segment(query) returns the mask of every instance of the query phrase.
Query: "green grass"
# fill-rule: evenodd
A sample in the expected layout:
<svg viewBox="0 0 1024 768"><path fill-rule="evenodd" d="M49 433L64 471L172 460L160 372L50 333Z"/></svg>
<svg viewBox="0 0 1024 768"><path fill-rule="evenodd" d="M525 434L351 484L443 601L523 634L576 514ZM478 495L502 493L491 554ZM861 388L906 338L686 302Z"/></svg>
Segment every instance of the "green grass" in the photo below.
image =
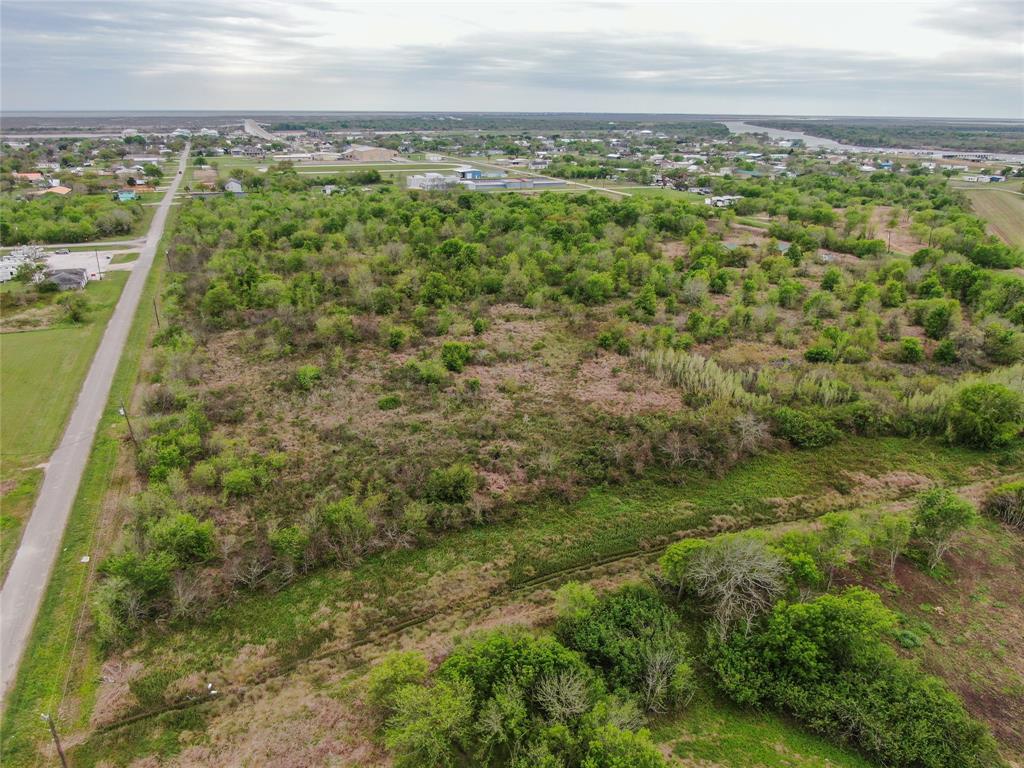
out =
<svg viewBox="0 0 1024 768"><path fill-rule="evenodd" d="M139 256L139 253L125 253L116 255L111 259L110 264L120 264L133 262L137 260Z"/></svg>
<svg viewBox="0 0 1024 768"><path fill-rule="evenodd" d="M91 304L88 320L79 326L61 324L47 329L0 334L0 439L0 475L6 489L0 499L0 577L6 574L20 537L20 531L32 508L42 473L32 467L46 460L56 447L101 338L128 276L127 272L114 272L102 281L88 283L85 293Z"/></svg>
<svg viewBox="0 0 1024 768"><path fill-rule="evenodd" d="M707 696L697 700L679 716L656 726L653 736L658 742L671 744L673 756L686 761L686 765L738 768L870 768L871 763L855 753L832 744L773 713L744 710L724 700L717 700Z"/></svg>
<svg viewBox="0 0 1024 768"><path fill-rule="evenodd" d="M1024 196L999 189L972 188L964 191L970 199L974 212L988 222L990 231L1010 245L1024 246Z"/></svg>
<svg viewBox="0 0 1024 768"><path fill-rule="evenodd" d="M423 585L461 568L490 563L508 588L649 544L655 549L677 532L707 526L716 515L731 515L737 523L773 523L778 517L765 499L825 492L843 470L877 473L897 469L916 471L947 483L965 482L968 469L990 457L946 447L934 442L893 439L855 439L814 452L790 451L755 459L719 478L693 473L681 481L655 477L621 486L595 489L575 504L550 502L527 506L514 521L494 523L451 534L422 549L391 552L373 557L351 571L324 569L277 593L244 596L220 608L208 620L165 634L152 634L140 650L152 674L171 664L178 675L221 667L245 644L275 643L279 648L292 649L288 656L302 656L293 650L304 643L311 654L324 638L317 611L325 606L333 612L342 611L348 601L358 602L373 612L376 630L419 616L426 608L416 596Z"/></svg>
<svg viewBox="0 0 1024 768"><path fill-rule="evenodd" d="M7 699L0 732L0 749L6 766L39 764L36 744L49 736L39 718L39 712L58 709L65 688L85 702L70 721L59 723L64 730L88 723L102 659L98 648L84 639L73 664L74 633L86 594L91 567L78 562L82 555L91 551L102 503L107 493L125 434L117 406L121 399L129 399L139 372L142 351L151 331L154 315L146 310L156 295L164 264L161 251L154 263L112 384L110 394L75 501L56 564L17 678Z"/></svg>
<svg viewBox="0 0 1024 768"><path fill-rule="evenodd" d="M79 326L61 324L50 328L0 335L0 353L4 361L0 374L0 450L3 454L5 470L45 459L55 448L83 379L128 276L127 272L112 272L102 281L89 282L84 292L90 304L88 320Z"/></svg>

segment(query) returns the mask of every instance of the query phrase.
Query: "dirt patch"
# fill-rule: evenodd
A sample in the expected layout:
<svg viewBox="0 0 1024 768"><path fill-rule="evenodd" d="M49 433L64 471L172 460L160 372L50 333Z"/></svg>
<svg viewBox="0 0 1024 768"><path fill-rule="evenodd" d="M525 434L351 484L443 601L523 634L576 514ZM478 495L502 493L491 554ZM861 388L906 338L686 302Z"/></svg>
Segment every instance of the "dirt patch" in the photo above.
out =
<svg viewBox="0 0 1024 768"><path fill-rule="evenodd" d="M602 353L597 357L584 361L575 375L573 396L578 400L615 414L626 415L655 412L675 412L683 408L679 391L663 382L656 380L642 371L628 365L628 360L612 353Z"/></svg>

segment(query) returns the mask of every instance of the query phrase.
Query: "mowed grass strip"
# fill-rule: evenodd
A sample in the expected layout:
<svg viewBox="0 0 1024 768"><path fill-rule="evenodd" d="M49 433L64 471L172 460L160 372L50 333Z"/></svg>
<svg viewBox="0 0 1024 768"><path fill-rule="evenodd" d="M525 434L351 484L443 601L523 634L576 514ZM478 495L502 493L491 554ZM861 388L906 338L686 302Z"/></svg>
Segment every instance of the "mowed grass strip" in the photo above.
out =
<svg viewBox="0 0 1024 768"><path fill-rule="evenodd" d="M34 501L42 473L29 468L46 460L56 447L106 326L128 277L128 272L112 272L102 281L90 283L84 292L91 304L87 320L79 326L64 325L38 330L0 334L0 479L4 484L0 516L0 574L5 574L17 545L21 529Z"/></svg>
<svg viewBox="0 0 1024 768"><path fill-rule="evenodd" d="M964 190L970 199L975 213L988 221L990 231L1009 245L1024 246L1024 195L1001 189L970 189Z"/></svg>
<svg viewBox="0 0 1024 768"><path fill-rule="evenodd" d="M148 310L156 293L165 264L162 247L151 270L111 388L110 394L75 501L54 570L16 680L6 700L0 732L0 751L4 765L50 765L54 761L44 759L37 746L50 737L39 717L39 712L52 711L64 732L88 723L102 660L99 649L85 637L76 647L75 639L90 577L97 562L82 564L79 559L91 549L103 504L125 435L125 427L117 409L120 399L128 400L138 375L143 347L149 338L154 314ZM58 711L65 689L85 705L68 714Z"/></svg>

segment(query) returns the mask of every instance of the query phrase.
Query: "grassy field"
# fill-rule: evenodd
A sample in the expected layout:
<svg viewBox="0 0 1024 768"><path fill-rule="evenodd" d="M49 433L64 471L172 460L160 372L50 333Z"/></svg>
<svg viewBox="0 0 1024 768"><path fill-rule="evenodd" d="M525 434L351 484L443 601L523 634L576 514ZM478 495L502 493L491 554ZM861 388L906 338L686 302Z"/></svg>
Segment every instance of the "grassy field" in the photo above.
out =
<svg viewBox="0 0 1024 768"><path fill-rule="evenodd" d="M5 573L17 544L23 521L30 511L42 473L30 468L46 459L56 446L106 325L128 277L128 272L111 272L105 280L88 284L85 293L91 304L88 320L79 326L63 325L39 330L0 334L0 355L3 361L0 373L0 449L3 458L0 476L3 488L0 530L3 534L0 544L0 573Z"/></svg>
<svg viewBox="0 0 1024 768"><path fill-rule="evenodd" d="M1010 245L1024 246L1024 195L1001 189L972 188L965 191L971 201L975 213L989 222L989 230Z"/></svg>
<svg viewBox="0 0 1024 768"><path fill-rule="evenodd" d="M166 686L193 673L216 676L249 647L274 649L267 668L270 673L314 656L344 640L379 631L425 615L456 612L504 592L537 588L573 569L644 550L655 552L680 531L700 533L816 514L863 498L845 485L843 471L879 475L897 468L943 482L963 482L968 475L995 471L988 456L949 448L930 441L856 439L815 452L792 451L756 459L717 479L695 473L683 483L667 483L656 478L595 490L574 504L550 502L530 506L515 521L475 528L447 536L428 548L376 556L351 571L325 569L275 594L243 597L196 625L152 634L134 653L147 670L132 686L139 703L123 714L159 707L173 699ZM12 754L22 754L39 735L34 713L58 700L65 676L69 679L66 730L84 727L96 701L99 648L84 647L73 668L68 668L62 639L74 617L83 573L75 574L77 553L84 550L90 531L87 519L99 505L114 462L116 424L109 423L95 450L103 471L83 490L68 537L71 544L61 579L52 590L65 590L61 598L51 597L5 721L5 741ZM194 730L195 718L170 714L113 734L96 737L83 746L83 765L121 752L127 764L131 755L181 748L177 739L166 740L167 729ZM791 499L784 513L770 499Z"/></svg>
<svg viewBox="0 0 1024 768"><path fill-rule="evenodd" d="M846 470L878 476L895 469L954 484L1002 471L976 454L945 448L936 443L894 439L851 441L823 451L793 452L758 459L720 478L697 478L680 486L648 481L595 490L577 504L536 505L514 522L457 533L424 550L401 552L371 559L353 571L325 570L275 595L244 598L196 627L155 636L131 657L143 666L129 687L137 704L121 713L159 711L176 698L167 689L183 679L214 680L226 698L218 704L174 710L105 732L95 732L72 751L77 765L125 765L146 754L173 756L189 744L205 744L204 729L222 717L236 718L261 739L289 739L285 726L298 697L325 695L355 707L343 682L366 661L362 652L345 650L364 633L378 633L436 609L437 618L393 637L374 634L365 652L373 656L396 639L432 647L476 626L507 621L551 602L550 589L568 578L593 579L606 585L644 571L649 558L632 558L630 569L616 571L615 556L638 546L659 551L662 533L685 529L705 534L723 525L769 524L781 518L765 510L765 498L832 499L855 506L866 498L859 489L846 487L839 497L831 486ZM706 690L682 715L655 723L655 737L681 766L727 765L742 768L861 768L870 764L854 753L811 734L778 716L741 710ZM281 719L260 721L260 701L281 698ZM92 703L68 698L69 711L98 714ZM102 696L88 676L82 678L77 696ZM718 515L710 526L700 523L721 510L729 510L732 523ZM823 508L790 510L799 518L819 514ZM571 570L589 563L595 569Z"/></svg>
<svg viewBox="0 0 1024 768"><path fill-rule="evenodd" d="M8 765L23 765L50 761L36 752L36 746L47 734L39 728L38 711L61 712L62 691L70 684L86 698L97 686L100 661L97 648L87 643L78 643L84 600L97 563L95 558L86 566L79 561L83 553L91 552L100 534L97 528L104 502L110 498L111 482L125 436L125 427L117 408L121 400L129 401L138 375L142 353L154 322L152 312L140 311L136 315L112 385L110 394L64 536L63 547L56 564L16 681L8 697L2 723L0 749ZM156 295L165 260L158 253L146 285L139 307L148 307ZM87 722L89 711L75 712L70 721L75 725Z"/></svg>

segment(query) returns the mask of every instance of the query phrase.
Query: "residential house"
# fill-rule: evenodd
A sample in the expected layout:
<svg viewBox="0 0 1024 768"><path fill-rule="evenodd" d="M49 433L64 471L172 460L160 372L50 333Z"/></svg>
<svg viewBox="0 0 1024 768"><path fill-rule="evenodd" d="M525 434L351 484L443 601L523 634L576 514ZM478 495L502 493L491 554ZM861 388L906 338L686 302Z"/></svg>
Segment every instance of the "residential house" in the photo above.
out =
<svg viewBox="0 0 1024 768"><path fill-rule="evenodd" d="M244 192L241 182L236 179L232 178L225 183L224 188L225 192L237 195L242 195Z"/></svg>
<svg viewBox="0 0 1024 768"><path fill-rule="evenodd" d="M79 268L50 270L45 273L45 281L55 283L61 291L70 290L76 290L84 288L88 281L88 275L86 269Z"/></svg>

